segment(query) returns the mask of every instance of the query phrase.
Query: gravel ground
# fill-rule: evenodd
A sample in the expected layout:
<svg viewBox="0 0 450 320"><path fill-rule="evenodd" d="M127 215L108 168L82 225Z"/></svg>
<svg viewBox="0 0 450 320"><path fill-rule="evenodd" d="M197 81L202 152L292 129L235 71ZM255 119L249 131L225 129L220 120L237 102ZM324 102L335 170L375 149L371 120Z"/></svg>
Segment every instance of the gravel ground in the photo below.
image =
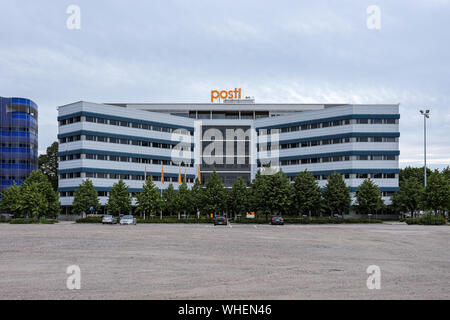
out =
<svg viewBox="0 0 450 320"><path fill-rule="evenodd" d="M18 225L0 224L0 299L450 299L450 226L410 226L402 224L362 225L290 225L280 226L258 225L236 225L226 226L170 224L143 224L135 226L88 224L75 224L70 221L52 225ZM81 290L66 289L66 267L77 264L81 269ZM366 285L367 276L366 269L369 265L378 265L381 269L381 290L369 290Z"/></svg>

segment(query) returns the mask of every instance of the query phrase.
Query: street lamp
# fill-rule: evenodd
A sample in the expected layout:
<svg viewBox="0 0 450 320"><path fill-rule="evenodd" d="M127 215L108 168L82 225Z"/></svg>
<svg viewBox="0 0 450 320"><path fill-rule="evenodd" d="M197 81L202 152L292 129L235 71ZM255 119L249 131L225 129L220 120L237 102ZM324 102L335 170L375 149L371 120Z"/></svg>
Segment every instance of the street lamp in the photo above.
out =
<svg viewBox="0 0 450 320"><path fill-rule="evenodd" d="M426 188L427 182L427 176L426 157L426 119L429 118L430 114L430 110L428 109L424 111L420 109L420 113L424 116L424 185Z"/></svg>

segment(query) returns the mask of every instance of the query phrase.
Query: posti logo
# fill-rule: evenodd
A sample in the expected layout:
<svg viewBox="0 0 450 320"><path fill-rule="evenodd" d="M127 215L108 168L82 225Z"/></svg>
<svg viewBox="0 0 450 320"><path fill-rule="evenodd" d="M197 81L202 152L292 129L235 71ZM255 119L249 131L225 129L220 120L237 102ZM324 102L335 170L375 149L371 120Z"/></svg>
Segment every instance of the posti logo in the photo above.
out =
<svg viewBox="0 0 450 320"><path fill-rule="evenodd" d="M211 102L215 102L213 101L220 98L225 99L241 99L241 88L236 88L233 90L221 90L223 91L215 90L211 90Z"/></svg>

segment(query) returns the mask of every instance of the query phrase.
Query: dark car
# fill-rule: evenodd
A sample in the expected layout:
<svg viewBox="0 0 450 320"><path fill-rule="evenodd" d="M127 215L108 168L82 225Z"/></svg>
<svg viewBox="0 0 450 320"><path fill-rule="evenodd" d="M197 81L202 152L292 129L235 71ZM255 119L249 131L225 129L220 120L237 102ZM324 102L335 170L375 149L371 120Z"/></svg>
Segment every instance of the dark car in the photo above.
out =
<svg viewBox="0 0 450 320"><path fill-rule="evenodd" d="M280 216L273 216L271 220L271 224L274 225L284 225L284 219Z"/></svg>
<svg viewBox="0 0 450 320"><path fill-rule="evenodd" d="M223 216L216 216L214 220L214 225L227 225L227 218Z"/></svg>

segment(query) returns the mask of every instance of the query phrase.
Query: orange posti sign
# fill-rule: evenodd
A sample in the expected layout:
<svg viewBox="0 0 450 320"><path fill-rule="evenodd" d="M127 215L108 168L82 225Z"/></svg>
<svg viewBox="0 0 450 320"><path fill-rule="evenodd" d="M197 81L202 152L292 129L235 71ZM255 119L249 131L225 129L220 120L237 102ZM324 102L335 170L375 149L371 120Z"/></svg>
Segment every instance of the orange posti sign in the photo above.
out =
<svg viewBox="0 0 450 320"><path fill-rule="evenodd" d="M223 91L215 90L211 90L211 102L215 102L213 101L220 98L225 99L241 99L241 88L236 88L233 90L221 90Z"/></svg>

